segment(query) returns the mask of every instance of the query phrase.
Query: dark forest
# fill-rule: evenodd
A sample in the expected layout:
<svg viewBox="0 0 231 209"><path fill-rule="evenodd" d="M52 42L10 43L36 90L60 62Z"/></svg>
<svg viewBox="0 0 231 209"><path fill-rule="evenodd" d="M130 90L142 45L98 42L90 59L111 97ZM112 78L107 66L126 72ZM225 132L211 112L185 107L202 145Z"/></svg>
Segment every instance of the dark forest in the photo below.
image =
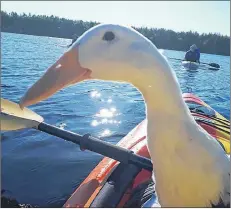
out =
<svg viewBox="0 0 231 209"><path fill-rule="evenodd" d="M8 13L1 11L1 31L4 32L24 34L42 36L65 38L71 39L76 38L84 32L90 28L100 23L95 22L88 22L80 20L71 20L54 16L18 14L14 12ZM190 32L174 32L174 31L161 28L161 29L154 28L140 27L132 27L141 33L149 39L155 44L157 48L183 51L187 51L192 44L195 44L201 49L199 50L203 53L225 55L230 56L230 37L212 33L206 34L200 34L196 32L188 31Z"/></svg>

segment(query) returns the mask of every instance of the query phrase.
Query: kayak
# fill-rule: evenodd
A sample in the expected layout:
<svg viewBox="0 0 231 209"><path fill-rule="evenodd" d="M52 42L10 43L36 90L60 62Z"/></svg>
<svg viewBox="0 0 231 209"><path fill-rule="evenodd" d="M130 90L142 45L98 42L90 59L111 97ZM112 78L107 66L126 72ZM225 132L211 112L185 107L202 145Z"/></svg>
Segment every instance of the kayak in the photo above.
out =
<svg viewBox="0 0 231 209"><path fill-rule="evenodd" d="M200 64L196 62L184 61L182 61L182 63L183 67L191 70L195 70L198 69L198 68Z"/></svg>
<svg viewBox="0 0 231 209"><path fill-rule="evenodd" d="M88 176L74 192L64 205L64 207L136 207L140 207L154 194L154 184L151 177L151 172L147 170L139 168L136 165L120 163L105 156L100 163L96 166ZM212 136L217 139L221 146L229 156L230 152L230 121L214 110L207 104L191 93L184 93L183 97L191 112L198 124L208 132ZM150 158L146 143L146 134L147 120L145 119L124 137L117 145L127 149L141 156Z"/></svg>

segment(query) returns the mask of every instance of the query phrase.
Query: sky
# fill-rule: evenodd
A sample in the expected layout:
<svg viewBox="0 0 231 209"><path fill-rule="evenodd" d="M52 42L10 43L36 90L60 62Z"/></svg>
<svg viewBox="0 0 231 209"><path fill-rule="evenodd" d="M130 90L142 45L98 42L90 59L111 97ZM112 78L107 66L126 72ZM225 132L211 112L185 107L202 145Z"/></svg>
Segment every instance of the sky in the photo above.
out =
<svg viewBox="0 0 231 209"><path fill-rule="evenodd" d="M182 31L196 31L199 33L218 33L230 36L230 1L1 1L2 11L11 12L13 11L19 13L47 15L52 15L66 18L74 20L93 21L104 23L113 23L139 27L142 26L157 28L171 29L177 32Z"/></svg>

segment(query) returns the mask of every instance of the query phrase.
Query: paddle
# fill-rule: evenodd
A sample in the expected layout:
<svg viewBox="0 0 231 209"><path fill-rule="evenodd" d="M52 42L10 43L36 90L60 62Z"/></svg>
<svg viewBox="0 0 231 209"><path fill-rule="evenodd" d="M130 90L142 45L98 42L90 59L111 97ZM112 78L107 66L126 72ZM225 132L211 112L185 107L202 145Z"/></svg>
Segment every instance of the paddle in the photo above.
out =
<svg viewBox="0 0 231 209"><path fill-rule="evenodd" d="M200 62L200 63L208 65L211 67L216 68L220 68L220 65L216 63L208 63ZM181 61L186 61L183 59L181 59L168 57L168 59L178 60Z"/></svg>
<svg viewBox="0 0 231 209"><path fill-rule="evenodd" d="M118 146L114 145L91 136L88 134L82 136L72 132L61 129L43 122L44 119L39 115L35 113L27 108L21 109L18 104L12 102L1 98L1 130L6 131L22 129L27 128L34 128L47 133L58 137L63 139L74 143L80 145L80 149L82 150L86 149L108 157L125 164L132 164L150 171L152 171L152 164L150 159L140 156L135 154L131 151Z"/></svg>

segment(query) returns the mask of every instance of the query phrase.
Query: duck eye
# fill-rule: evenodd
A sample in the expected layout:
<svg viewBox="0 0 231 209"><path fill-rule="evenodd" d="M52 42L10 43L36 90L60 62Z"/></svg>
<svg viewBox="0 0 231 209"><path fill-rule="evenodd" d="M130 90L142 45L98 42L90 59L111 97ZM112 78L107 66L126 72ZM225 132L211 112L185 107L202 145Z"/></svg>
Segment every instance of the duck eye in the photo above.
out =
<svg viewBox="0 0 231 209"><path fill-rule="evenodd" d="M111 41L115 38L115 34L113 32L109 31L105 32L105 33L103 37L103 40L107 41Z"/></svg>

